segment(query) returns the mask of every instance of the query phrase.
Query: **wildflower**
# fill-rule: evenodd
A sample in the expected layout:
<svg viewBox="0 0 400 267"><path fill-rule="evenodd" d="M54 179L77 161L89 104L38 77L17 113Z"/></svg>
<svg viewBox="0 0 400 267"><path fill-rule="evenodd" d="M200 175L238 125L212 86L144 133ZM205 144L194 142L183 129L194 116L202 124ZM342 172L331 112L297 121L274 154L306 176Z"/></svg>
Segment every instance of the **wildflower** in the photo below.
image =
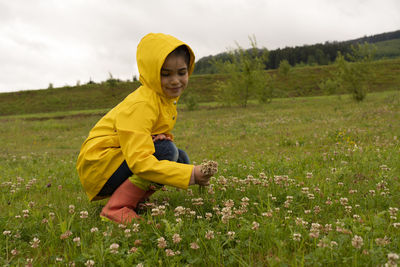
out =
<svg viewBox="0 0 400 267"><path fill-rule="evenodd" d="M325 224L324 228L324 232L328 233L328 232L332 231L332 224Z"/></svg>
<svg viewBox="0 0 400 267"><path fill-rule="evenodd" d="M195 205L200 206L204 204L203 199L204 198L193 198L192 200L192 204Z"/></svg>
<svg viewBox="0 0 400 267"><path fill-rule="evenodd" d="M136 246L140 246L142 242L140 239L138 239L134 241L134 245Z"/></svg>
<svg viewBox="0 0 400 267"><path fill-rule="evenodd" d="M205 216L206 219L209 220L212 218L212 213L206 213Z"/></svg>
<svg viewBox="0 0 400 267"><path fill-rule="evenodd" d="M308 187L304 187L300 190L302 190L302 193L307 194L309 193L309 188Z"/></svg>
<svg viewBox="0 0 400 267"><path fill-rule="evenodd" d="M387 255L388 259L388 263L385 264L385 266L390 266L390 267L394 266L393 267L397 266L397 260L399 259L399 255L394 253L390 253Z"/></svg>
<svg viewBox="0 0 400 267"><path fill-rule="evenodd" d="M398 208L389 207L389 212L391 216L396 216L398 211Z"/></svg>
<svg viewBox="0 0 400 267"><path fill-rule="evenodd" d="M257 230L259 227L259 223L254 221L252 224L252 230Z"/></svg>
<svg viewBox="0 0 400 267"><path fill-rule="evenodd" d="M4 232L3 230L3 235L7 236L10 235L11 235L11 231L5 230Z"/></svg>
<svg viewBox="0 0 400 267"><path fill-rule="evenodd" d="M130 254L137 252L138 248L136 247L132 247L129 251Z"/></svg>
<svg viewBox="0 0 400 267"><path fill-rule="evenodd" d="M228 238L231 240L234 239L235 235L235 232L233 231L228 231L227 236L228 234Z"/></svg>
<svg viewBox="0 0 400 267"><path fill-rule="evenodd" d="M348 214L349 213L352 211L352 206L345 206L345 210Z"/></svg>
<svg viewBox="0 0 400 267"><path fill-rule="evenodd" d="M173 243L177 244L177 243L181 242L182 239L179 234L175 233L172 238L173 239Z"/></svg>
<svg viewBox="0 0 400 267"><path fill-rule="evenodd" d="M152 209L152 211L151 209L152 213L151 215L154 216L165 215L165 211L166 207L163 205L161 205L157 207Z"/></svg>
<svg viewBox="0 0 400 267"><path fill-rule="evenodd" d="M136 223L135 222L132 226L132 231L135 232L139 232L139 227L140 225Z"/></svg>
<svg viewBox="0 0 400 267"><path fill-rule="evenodd" d="M363 238L357 235L355 235L352 240L352 246L358 249L360 249L363 245Z"/></svg>
<svg viewBox="0 0 400 267"><path fill-rule="evenodd" d="M189 196L193 196L193 192L192 189L187 189L187 195Z"/></svg>
<svg viewBox="0 0 400 267"><path fill-rule="evenodd" d="M205 235L205 238L209 240L214 239L214 231L210 230L208 230Z"/></svg>
<svg viewBox="0 0 400 267"><path fill-rule="evenodd" d="M397 223L393 223L393 226L396 228L400 228L400 223L396 222Z"/></svg>
<svg viewBox="0 0 400 267"><path fill-rule="evenodd" d="M196 250L200 248L200 246L195 242L191 243L190 244L190 248Z"/></svg>
<svg viewBox="0 0 400 267"><path fill-rule="evenodd" d="M51 212L49 214L50 219L54 219L55 217L55 213Z"/></svg>
<svg viewBox="0 0 400 267"><path fill-rule="evenodd" d="M113 255L114 254L118 253L119 245L120 244L114 243L110 245L110 251Z"/></svg>
<svg viewBox="0 0 400 267"><path fill-rule="evenodd" d="M19 251L16 249L12 249L11 252L12 255L15 256L19 254Z"/></svg>
<svg viewBox="0 0 400 267"><path fill-rule="evenodd" d="M348 204L348 199L346 198L340 198L340 202L342 206L343 205L344 206Z"/></svg>
<svg viewBox="0 0 400 267"><path fill-rule="evenodd" d="M173 250L169 249L166 249L165 252L167 257L171 256L175 256L175 252L174 254Z"/></svg>
<svg viewBox="0 0 400 267"><path fill-rule="evenodd" d="M81 211L80 214L80 218L85 219L83 218L88 218L88 212L86 211Z"/></svg>
<svg viewBox="0 0 400 267"><path fill-rule="evenodd" d="M210 160L211 161L204 161L201 165L201 171L204 175L211 176L215 174L218 170L218 163Z"/></svg>
<svg viewBox="0 0 400 267"><path fill-rule="evenodd" d="M41 222L43 223L41 224L47 224L48 223L48 219L47 218L43 218Z"/></svg>
<svg viewBox="0 0 400 267"><path fill-rule="evenodd" d="M301 239L301 234L299 233L294 233L293 236L293 240L296 241L300 241Z"/></svg>
<svg viewBox="0 0 400 267"><path fill-rule="evenodd" d="M317 245L319 247L324 248L329 246L326 239L321 239Z"/></svg>
<svg viewBox="0 0 400 267"><path fill-rule="evenodd" d="M96 263L92 260L87 260L85 264L85 266L89 267L93 267L95 264Z"/></svg>
<svg viewBox="0 0 400 267"><path fill-rule="evenodd" d="M62 262L63 260L63 258L61 257L56 257L56 261L58 262Z"/></svg>
<svg viewBox="0 0 400 267"><path fill-rule="evenodd" d="M75 206L73 205L69 205L69 213L73 214L75 211Z"/></svg>
<svg viewBox="0 0 400 267"><path fill-rule="evenodd" d="M377 238L375 239L375 243L379 246L384 246L390 244L390 239L386 236L383 237L385 238Z"/></svg>
<svg viewBox="0 0 400 267"><path fill-rule="evenodd" d="M234 206L234 201L230 199L226 201L225 200L224 206L230 208Z"/></svg>
<svg viewBox="0 0 400 267"><path fill-rule="evenodd" d="M262 216L267 217L272 217L272 211L268 211L270 212L265 212L261 214Z"/></svg>
<svg viewBox="0 0 400 267"><path fill-rule="evenodd" d="M73 242L76 243L76 246L80 246L81 245L80 238L81 237L75 237L74 239L73 237Z"/></svg>
<svg viewBox="0 0 400 267"><path fill-rule="evenodd" d="M23 217L25 218L29 217L29 210L23 210L22 213L23 213Z"/></svg>
<svg viewBox="0 0 400 267"><path fill-rule="evenodd" d="M212 183L208 188L208 194L211 195L215 194L214 187Z"/></svg>
<svg viewBox="0 0 400 267"><path fill-rule="evenodd" d="M27 258L26 261L26 265L24 266L28 267L32 267L33 265L33 258Z"/></svg>
<svg viewBox="0 0 400 267"><path fill-rule="evenodd" d="M167 243L164 237L161 237L157 239L158 243L158 247L161 248L165 248L167 245Z"/></svg>
<svg viewBox="0 0 400 267"><path fill-rule="evenodd" d="M131 229L126 229L124 230L125 236L126 238L127 236L127 238L131 236Z"/></svg>
<svg viewBox="0 0 400 267"><path fill-rule="evenodd" d="M319 237L321 225L317 223L312 223L310 230L309 236L312 238L317 238Z"/></svg>
<svg viewBox="0 0 400 267"><path fill-rule="evenodd" d="M317 214L321 212L321 208L319 206L315 206L313 209L315 214Z"/></svg>
<svg viewBox="0 0 400 267"><path fill-rule="evenodd" d="M90 229L90 231L91 233L98 232L98 228L96 227L94 227Z"/></svg>
<svg viewBox="0 0 400 267"><path fill-rule="evenodd" d="M36 236L35 238L34 236L33 241L30 242L32 248L38 248L39 246L40 241Z"/></svg>

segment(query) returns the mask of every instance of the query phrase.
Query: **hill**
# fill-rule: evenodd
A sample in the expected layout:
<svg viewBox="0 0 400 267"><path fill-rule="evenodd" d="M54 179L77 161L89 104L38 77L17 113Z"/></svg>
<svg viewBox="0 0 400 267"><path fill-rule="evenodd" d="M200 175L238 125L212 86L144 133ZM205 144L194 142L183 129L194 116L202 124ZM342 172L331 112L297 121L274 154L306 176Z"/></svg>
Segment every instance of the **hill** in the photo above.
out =
<svg viewBox="0 0 400 267"><path fill-rule="evenodd" d="M281 61L286 60L293 66L300 64L317 65L327 65L335 61L338 51L342 54L352 53L351 46L358 43L365 43L365 42L373 44L377 47L377 52L376 59L400 57L400 30L391 32L374 35L340 42L328 42L317 44L292 47L287 47L269 51L268 59L264 63L267 69L274 69L278 68ZM215 69L212 63L215 60L220 60L224 61L229 59L227 52L223 52L214 56L203 57L196 62L195 74L206 74L215 73ZM264 49L260 49L260 53L262 53Z"/></svg>
<svg viewBox="0 0 400 267"><path fill-rule="evenodd" d="M0 116L8 115L27 114L49 112L100 109L108 109L113 107L139 86L139 82L130 82L115 81L111 82L104 82L100 84L88 84L79 86L29 91L24 91L0 94ZM327 66L314 66L296 67L292 69L288 79L278 81L280 90L276 92L276 97L315 96L324 94L319 87L319 83L323 80L327 79L334 67L332 64ZM373 71L376 76L374 80L370 85L371 91L376 91L395 90L400 89L400 59L387 59L373 62ZM190 80L188 88L184 93L180 103L185 103L188 99L189 95L194 98L198 102L211 102L216 100L215 82L226 79L225 76L218 74L206 74L204 75L193 75ZM270 75L275 74L276 70L268 70L265 74Z"/></svg>

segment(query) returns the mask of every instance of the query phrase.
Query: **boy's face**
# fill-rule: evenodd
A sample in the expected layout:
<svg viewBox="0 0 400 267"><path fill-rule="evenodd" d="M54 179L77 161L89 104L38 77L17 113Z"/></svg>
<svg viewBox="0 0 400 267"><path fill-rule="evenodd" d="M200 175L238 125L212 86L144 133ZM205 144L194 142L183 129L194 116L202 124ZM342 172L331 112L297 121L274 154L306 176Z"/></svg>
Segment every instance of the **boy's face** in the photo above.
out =
<svg viewBox="0 0 400 267"><path fill-rule="evenodd" d="M161 69L161 86L166 96L170 98L174 98L180 96L186 88L188 83L188 67L183 56L177 56L171 53L166 59Z"/></svg>

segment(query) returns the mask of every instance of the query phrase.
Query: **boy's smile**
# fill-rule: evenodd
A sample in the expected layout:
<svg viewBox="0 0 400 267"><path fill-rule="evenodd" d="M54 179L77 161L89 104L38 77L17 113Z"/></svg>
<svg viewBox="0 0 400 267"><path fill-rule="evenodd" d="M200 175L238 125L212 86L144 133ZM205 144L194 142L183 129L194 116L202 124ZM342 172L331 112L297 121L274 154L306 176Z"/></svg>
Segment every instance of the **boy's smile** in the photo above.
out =
<svg viewBox="0 0 400 267"><path fill-rule="evenodd" d="M166 59L161 69L161 86L163 91L168 98L175 98L181 95L186 88L188 83L188 69L187 65L183 56L178 56L171 53Z"/></svg>

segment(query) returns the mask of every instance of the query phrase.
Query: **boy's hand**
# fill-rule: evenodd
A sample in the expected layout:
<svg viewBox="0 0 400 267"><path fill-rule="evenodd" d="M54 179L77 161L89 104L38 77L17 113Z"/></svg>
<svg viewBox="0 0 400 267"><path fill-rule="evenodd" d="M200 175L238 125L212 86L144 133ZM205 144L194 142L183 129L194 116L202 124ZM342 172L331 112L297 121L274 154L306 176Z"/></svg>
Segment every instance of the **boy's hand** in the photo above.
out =
<svg viewBox="0 0 400 267"><path fill-rule="evenodd" d="M160 134L152 136L153 142L155 142L159 140L167 140L172 141L171 137L164 134Z"/></svg>
<svg viewBox="0 0 400 267"><path fill-rule="evenodd" d="M205 175L201 170L201 165L198 165L194 167L194 172L195 184L197 184L201 186L208 186L209 184L209 179L210 179L212 175Z"/></svg>

